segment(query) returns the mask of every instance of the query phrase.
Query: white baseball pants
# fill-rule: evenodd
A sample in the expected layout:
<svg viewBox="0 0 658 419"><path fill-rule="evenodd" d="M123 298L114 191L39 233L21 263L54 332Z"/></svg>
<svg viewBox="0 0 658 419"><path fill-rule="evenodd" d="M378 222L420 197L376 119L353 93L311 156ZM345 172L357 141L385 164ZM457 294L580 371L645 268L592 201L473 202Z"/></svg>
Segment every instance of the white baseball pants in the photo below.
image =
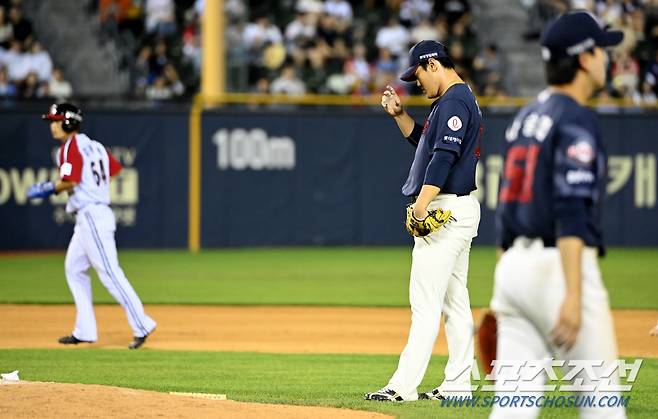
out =
<svg viewBox="0 0 658 419"><path fill-rule="evenodd" d="M142 303L119 265L114 235L116 228L114 214L107 205L100 204L86 206L77 213L74 232L66 254L65 269L68 285L73 296L76 307L76 322L72 335L83 341L97 341L97 329L93 306L91 279L87 272L90 266L96 270L100 280L114 298L124 308L135 337L144 337L156 327L155 321L145 314Z"/></svg>
<svg viewBox="0 0 658 419"><path fill-rule="evenodd" d="M470 249L472 240L476 235L480 219L480 205L476 198L470 195L461 197L451 194L440 194L429 204L429 209L450 209L456 220L426 237L414 239L409 294L412 316L408 341L400 357L398 366L387 387L394 390L406 400L418 400L417 388L425 374L439 330L441 314L445 313L445 324L449 353L449 359L445 369L445 377L440 389L454 395L471 395L470 378L474 355L473 340L473 322L467 286L467 279Z"/></svg>
<svg viewBox="0 0 658 419"><path fill-rule="evenodd" d="M559 250L555 248L545 248L540 240L517 238L513 246L504 253L496 266L494 292L491 307L497 314L498 331L497 360L544 360L553 358L561 360L602 360L606 363L617 359L617 347L607 292L602 282L597 260L597 250L593 248L583 249L582 268L582 308L581 327L575 344L568 352L557 348L551 342L550 333L557 321L565 292L565 282ZM540 407L505 407L495 406L489 418L536 418L540 412ZM581 418L626 418L624 407L602 408L584 407L579 410ZM510 368L503 368L497 378L497 396L543 396L542 392L501 392L501 383L504 378L514 379L509 374L519 374ZM620 396L615 392L577 392L582 396ZM540 374L531 382L542 386L545 382L545 374ZM587 376L582 376L585 385L592 382ZM595 374L601 374L601 368L593 368ZM561 395L572 396L568 393Z"/></svg>

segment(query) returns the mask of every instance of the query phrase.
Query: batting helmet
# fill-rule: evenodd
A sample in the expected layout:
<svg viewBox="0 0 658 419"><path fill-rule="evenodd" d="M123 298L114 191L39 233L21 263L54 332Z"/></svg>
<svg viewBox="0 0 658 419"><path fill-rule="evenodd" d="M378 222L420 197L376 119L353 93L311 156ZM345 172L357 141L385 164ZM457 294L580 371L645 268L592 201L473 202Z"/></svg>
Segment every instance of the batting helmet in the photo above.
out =
<svg viewBox="0 0 658 419"><path fill-rule="evenodd" d="M69 103L60 103L51 105L47 114L42 115L42 119L53 121L62 121L62 127L65 132L70 132L79 130L82 120L82 111L75 106Z"/></svg>

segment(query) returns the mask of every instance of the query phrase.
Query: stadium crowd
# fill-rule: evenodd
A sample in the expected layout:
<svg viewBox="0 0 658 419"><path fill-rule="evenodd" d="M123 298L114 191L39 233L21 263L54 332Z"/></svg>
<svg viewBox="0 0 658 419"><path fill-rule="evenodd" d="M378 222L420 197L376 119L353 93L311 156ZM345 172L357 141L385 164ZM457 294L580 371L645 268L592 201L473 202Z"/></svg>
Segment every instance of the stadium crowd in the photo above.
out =
<svg viewBox="0 0 658 419"><path fill-rule="evenodd" d="M473 26L470 0L225 0L228 91L279 93L293 95L307 93L361 95L377 93L390 83L400 94L419 94L415 86L400 82L397 76L404 65L409 47L421 39L436 39L446 44L460 74L479 95L504 96L507 91L505 76L508 64L504 53L494 41L481 39ZM201 40L200 21L204 8L204 0L87 0L91 14L99 19L101 42L114 41L127 58L121 62L130 75L132 97L150 100L166 100L189 97L198 90L201 66ZM604 22L625 32L625 42L611 53L609 86L600 96L618 98L637 104L656 104L658 92L658 0L519 0L529 13L527 39L535 43L544 25L558 14L571 9L589 9ZM24 17L21 8L22 0L0 0L0 97L32 98L37 97L71 97L71 85L35 39L30 21Z"/></svg>
<svg viewBox="0 0 658 419"><path fill-rule="evenodd" d="M0 0L0 98L11 99L26 99L47 98L65 99L71 96L73 92L70 83L64 79L62 72L59 68L54 67L50 55L35 38L30 20L24 17L21 0Z"/></svg>
<svg viewBox="0 0 658 419"><path fill-rule="evenodd" d="M421 39L432 38L445 42L450 49L459 73L474 84L479 92L495 95L503 91L504 60L495 44L481 45L471 26L471 6L467 0L363 0L359 1L329 0L265 1L225 0L228 90L296 94L309 93L367 95L381 90L387 84L392 84L402 94L415 87L399 82L396 76L404 64L409 47ZM176 1L172 0L99 0L97 4L99 15L107 35L115 37L127 30L137 40L132 68L135 96L149 98L171 98L195 91L198 87L201 61L200 18L203 12L203 0Z"/></svg>
<svg viewBox="0 0 658 419"><path fill-rule="evenodd" d="M521 0L529 13L527 39L538 38L542 28L557 15L571 9L585 9L596 15L604 25L608 25L624 32L624 42L611 52L608 69L609 75L609 86L600 94L599 99L617 98L629 103L657 105L658 85L658 0Z"/></svg>

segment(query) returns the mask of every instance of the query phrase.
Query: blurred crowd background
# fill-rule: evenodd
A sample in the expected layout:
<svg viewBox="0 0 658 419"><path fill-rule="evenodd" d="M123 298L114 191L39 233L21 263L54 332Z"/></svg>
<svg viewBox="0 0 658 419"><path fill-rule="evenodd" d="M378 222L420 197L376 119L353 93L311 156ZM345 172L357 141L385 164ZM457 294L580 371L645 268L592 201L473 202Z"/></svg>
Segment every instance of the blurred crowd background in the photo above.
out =
<svg viewBox="0 0 658 419"><path fill-rule="evenodd" d="M353 95L370 95L390 84L402 95L419 94L414 85L400 82L397 76L406 63L408 49L421 39L435 39L446 44L460 74L479 95L503 98L532 90L518 90L519 74L542 71L540 62L509 60L522 45L539 55L538 40L542 29L554 16L571 9L587 9L597 15L602 22L625 32L624 43L610 53L609 84L600 98L616 98L632 104L655 104L658 91L658 0L281 0L277 1L225 0L226 25L227 91L298 95L307 93ZM4 100L106 96L153 101L188 101L199 89L202 45L200 23L204 10L204 0L0 0L0 97ZM523 31L514 42L503 42L505 27L498 28L496 22L477 24L495 18L479 10L511 5L522 14Z"/></svg>

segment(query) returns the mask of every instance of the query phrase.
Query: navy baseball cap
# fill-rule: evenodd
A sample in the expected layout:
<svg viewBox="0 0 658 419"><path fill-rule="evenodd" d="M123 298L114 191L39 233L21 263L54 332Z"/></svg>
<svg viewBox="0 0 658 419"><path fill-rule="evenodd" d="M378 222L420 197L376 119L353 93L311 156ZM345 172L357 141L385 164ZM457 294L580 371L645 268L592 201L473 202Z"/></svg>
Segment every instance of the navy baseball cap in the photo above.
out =
<svg viewBox="0 0 658 419"><path fill-rule="evenodd" d="M419 42L410 49L409 54L409 67L400 75L400 79L407 82L412 82L416 80L416 76L415 73L418 66L427 62L431 58L437 59L443 57L449 57L447 48L442 43L431 40L424 40Z"/></svg>
<svg viewBox="0 0 658 419"><path fill-rule="evenodd" d="M546 61L562 58L576 56L597 46L605 48L619 44L623 38L623 31L608 31L600 21L587 11L577 11L564 14L547 27L541 38L542 52L542 58Z"/></svg>

